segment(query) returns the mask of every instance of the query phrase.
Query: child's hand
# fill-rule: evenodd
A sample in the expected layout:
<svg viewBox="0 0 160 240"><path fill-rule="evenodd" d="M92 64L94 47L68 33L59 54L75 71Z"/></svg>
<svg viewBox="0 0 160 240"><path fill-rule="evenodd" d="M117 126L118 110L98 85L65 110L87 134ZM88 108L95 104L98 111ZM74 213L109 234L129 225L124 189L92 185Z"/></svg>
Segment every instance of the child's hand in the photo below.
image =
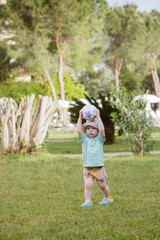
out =
<svg viewBox="0 0 160 240"><path fill-rule="evenodd" d="M96 111L96 116L97 118L100 117L100 112L98 108Z"/></svg>
<svg viewBox="0 0 160 240"><path fill-rule="evenodd" d="M79 116L82 120L83 117L83 114L81 109L79 112Z"/></svg>

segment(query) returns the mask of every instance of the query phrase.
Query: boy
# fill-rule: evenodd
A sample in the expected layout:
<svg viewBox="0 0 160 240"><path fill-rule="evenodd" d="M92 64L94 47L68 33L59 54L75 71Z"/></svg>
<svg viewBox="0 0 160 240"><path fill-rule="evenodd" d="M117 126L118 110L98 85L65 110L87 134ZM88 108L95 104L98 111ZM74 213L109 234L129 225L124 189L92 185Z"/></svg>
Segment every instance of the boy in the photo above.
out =
<svg viewBox="0 0 160 240"><path fill-rule="evenodd" d="M100 114L98 108L96 111L96 118L92 121L87 121L82 125L82 113L81 109L80 112L77 124L77 132L79 137L78 141L83 144L82 145L83 161L84 171L83 173L85 189L84 192L85 197L85 201L81 206L83 207L92 206L92 202L91 199L93 183L94 177L96 180L98 185L103 192L104 193L104 197L102 201L98 203L101 204L99 205L104 204L112 203L114 202L113 198L109 195L109 188L106 184L105 180L107 177L104 167L104 159L103 144L105 140L105 133L104 126L100 117Z"/></svg>

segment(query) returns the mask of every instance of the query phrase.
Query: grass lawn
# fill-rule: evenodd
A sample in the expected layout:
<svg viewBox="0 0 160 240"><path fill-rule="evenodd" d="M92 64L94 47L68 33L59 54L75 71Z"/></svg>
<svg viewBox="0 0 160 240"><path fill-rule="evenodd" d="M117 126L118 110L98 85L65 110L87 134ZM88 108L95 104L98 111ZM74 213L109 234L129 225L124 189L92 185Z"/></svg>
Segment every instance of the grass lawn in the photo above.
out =
<svg viewBox="0 0 160 240"><path fill-rule="evenodd" d="M154 127L152 132L151 137L156 138L160 138L160 128L156 127Z"/></svg>
<svg viewBox="0 0 160 240"><path fill-rule="evenodd" d="M56 129L51 129L49 132L47 139L60 140L71 140L69 139L74 140L72 139L76 140L77 138L77 132L74 130L68 131L64 131L59 128L60 129L58 129L54 128Z"/></svg>
<svg viewBox="0 0 160 240"><path fill-rule="evenodd" d="M49 132L48 138L46 139L51 139L58 140L62 139L64 140L69 139L76 140L77 138L77 132L75 130L69 131L64 131L59 128L59 129L54 128L56 129L51 129ZM160 138L160 128L156 127L154 127L151 135L152 138ZM115 136L117 137L117 129L115 132Z"/></svg>
<svg viewBox="0 0 160 240"><path fill-rule="evenodd" d="M82 151L82 147L80 143L78 143L77 138L70 142L71 141L67 142L45 142L45 147L49 153L56 154L80 154ZM115 139L115 143L111 145L105 145L104 144L103 149L105 153L116 152L129 152L128 146L124 143L124 141L123 137L116 137ZM153 150L156 151L160 151L160 141L154 141Z"/></svg>
<svg viewBox="0 0 160 240"><path fill-rule="evenodd" d="M45 140L50 141L54 140L52 141L54 142L45 142L45 147L49 153L54 154L79 154L82 152L81 145L81 144L77 142L78 136L77 138L77 133L75 130L71 131L63 131L59 129L55 129L51 130L47 139ZM119 137L118 135L117 137L117 132L115 132L115 140L114 144L110 145L105 145L103 148L105 153L114 152L127 152L129 151L128 147L125 143L124 140L124 136ZM160 128L154 128L152 133L151 138L160 138ZM160 151L160 140L154 140L153 150L156 151ZM64 142L60 142L60 140L64 141ZM70 140L69 142L67 142L65 141Z"/></svg>
<svg viewBox="0 0 160 240"><path fill-rule="evenodd" d="M139 240L156 240L160 239L159 225L160 217L159 199L160 179L160 163L160 155L147 155L143 157L134 156L116 157L105 157L105 167L109 177L108 182L115 203L111 205L99 206L98 202L102 200L103 196L99 188L94 184L92 199L93 203L93 207L89 208L81 208L80 205L84 202L82 170L82 162L81 158L73 158L57 157L52 154L46 153L42 153L37 156L17 155L0 157L0 239L5 240L55 240L59 239L66 240L78 240L82 239L87 240L93 239L94 240L124 240L132 239Z"/></svg>

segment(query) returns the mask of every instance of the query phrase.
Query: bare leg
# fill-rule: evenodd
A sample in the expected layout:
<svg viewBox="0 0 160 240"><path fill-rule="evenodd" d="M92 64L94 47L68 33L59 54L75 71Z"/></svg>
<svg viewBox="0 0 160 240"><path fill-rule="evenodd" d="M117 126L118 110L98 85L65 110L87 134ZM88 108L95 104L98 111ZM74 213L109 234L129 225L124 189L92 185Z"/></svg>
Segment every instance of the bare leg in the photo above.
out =
<svg viewBox="0 0 160 240"><path fill-rule="evenodd" d="M109 188L106 183L105 181L97 181L97 183L101 190L103 191L104 195L105 198L109 198L110 192Z"/></svg>
<svg viewBox="0 0 160 240"><path fill-rule="evenodd" d="M85 198L85 200L91 201L92 190L93 184L93 179L89 178L85 179L84 180L85 188L84 192Z"/></svg>

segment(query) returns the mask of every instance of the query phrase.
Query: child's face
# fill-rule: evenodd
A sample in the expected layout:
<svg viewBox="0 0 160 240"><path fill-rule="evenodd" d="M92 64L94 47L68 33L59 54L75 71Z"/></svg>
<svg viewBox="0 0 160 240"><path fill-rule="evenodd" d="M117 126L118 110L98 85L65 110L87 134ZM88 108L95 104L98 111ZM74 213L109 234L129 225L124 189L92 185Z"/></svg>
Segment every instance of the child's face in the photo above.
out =
<svg viewBox="0 0 160 240"><path fill-rule="evenodd" d="M97 136L98 134L98 129L95 128L91 126L87 126L86 129L86 133L88 137L93 138Z"/></svg>

